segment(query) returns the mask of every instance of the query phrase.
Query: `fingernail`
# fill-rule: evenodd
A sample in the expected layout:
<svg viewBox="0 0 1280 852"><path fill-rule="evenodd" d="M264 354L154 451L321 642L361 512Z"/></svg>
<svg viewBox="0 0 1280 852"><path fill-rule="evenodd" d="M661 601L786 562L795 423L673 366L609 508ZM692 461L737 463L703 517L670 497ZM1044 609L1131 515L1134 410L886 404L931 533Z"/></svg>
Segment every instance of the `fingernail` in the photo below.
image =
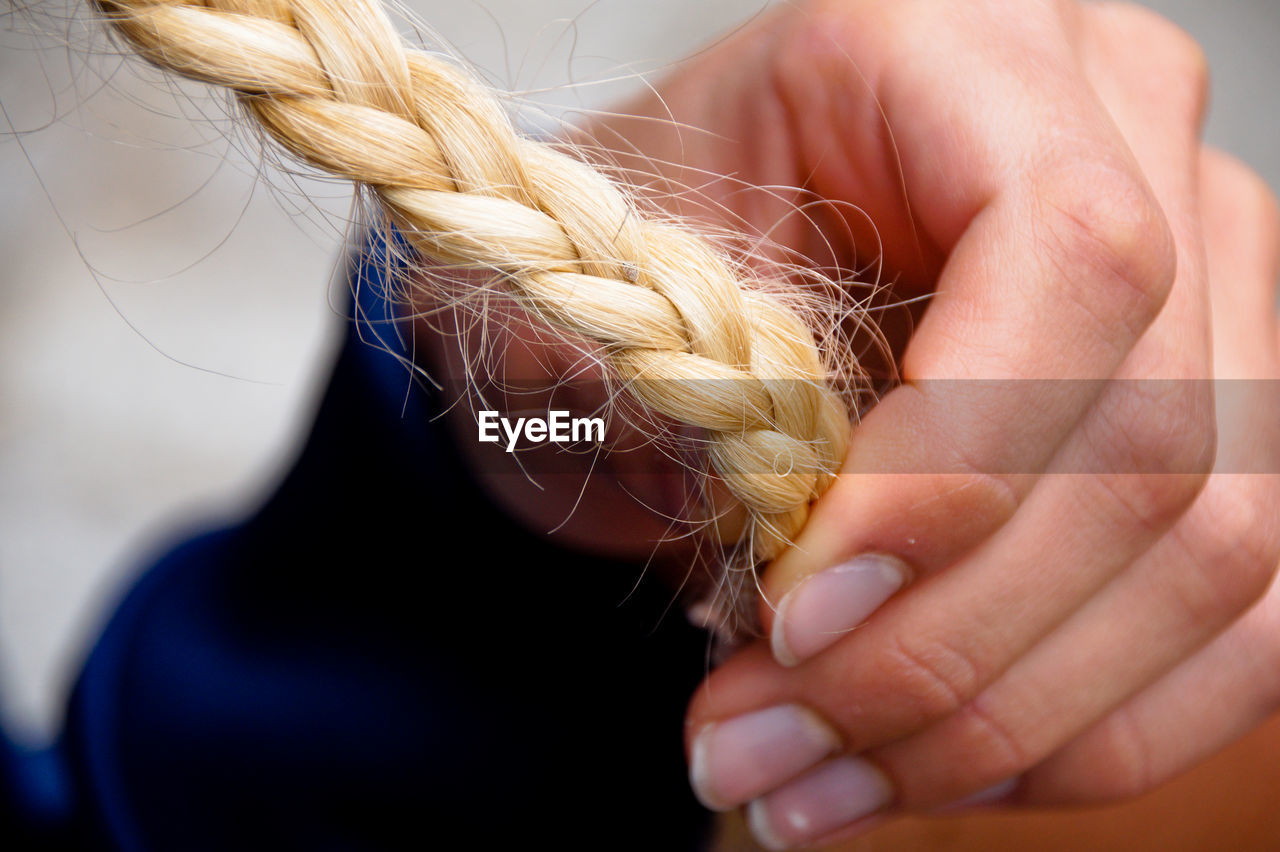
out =
<svg viewBox="0 0 1280 852"><path fill-rule="evenodd" d="M753 801L748 808L748 824L757 841L768 849L781 850L822 837L883 808L892 798L892 787L882 772L864 759L844 757L830 761L764 797Z"/></svg>
<svg viewBox="0 0 1280 852"><path fill-rule="evenodd" d="M781 705L708 725L697 736L693 743L690 767L690 783L699 800L711 810L727 810L761 795L783 784L837 750L841 744L838 735L811 711L797 705Z"/></svg>
<svg viewBox="0 0 1280 852"><path fill-rule="evenodd" d="M908 573L907 565L895 557L868 553L808 578L784 596L778 607L771 635L771 644L774 656L783 666L793 666L831 645L864 620L905 584Z"/></svg>

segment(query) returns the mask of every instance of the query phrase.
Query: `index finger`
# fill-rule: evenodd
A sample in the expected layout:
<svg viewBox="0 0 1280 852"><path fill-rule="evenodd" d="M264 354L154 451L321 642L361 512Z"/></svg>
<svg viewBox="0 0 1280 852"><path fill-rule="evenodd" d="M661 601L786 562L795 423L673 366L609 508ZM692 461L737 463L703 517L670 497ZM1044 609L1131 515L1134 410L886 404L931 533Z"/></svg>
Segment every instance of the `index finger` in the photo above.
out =
<svg viewBox="0 0 1280 852"><path fill-rule="evenodd" d="M809 34L792 79L799 99L876 98L901 155L906 188L923 235L948 254L934 298L903 360L904 385L890 393L857 428L842 474L815 509L800 539L765 573L765 624L771 621L770 601L776 601L801 578L865 552L891 552L924 572L952 562L1004 523L1164 304L1173 282L1177 257L1168 223L1132 151L1084 76L1071 42L1070 23L1048 7L1006 20L995 3L947 7L954 21L923 20L897 5L873 10L855 31L816 27ZM823 69L822 51L858 56L867 88L861 92ZM871 144L879 128L852 131L850 145ZM902 52L950 60L900 62ZM878 53L870 35L896 49Z"/></svg>

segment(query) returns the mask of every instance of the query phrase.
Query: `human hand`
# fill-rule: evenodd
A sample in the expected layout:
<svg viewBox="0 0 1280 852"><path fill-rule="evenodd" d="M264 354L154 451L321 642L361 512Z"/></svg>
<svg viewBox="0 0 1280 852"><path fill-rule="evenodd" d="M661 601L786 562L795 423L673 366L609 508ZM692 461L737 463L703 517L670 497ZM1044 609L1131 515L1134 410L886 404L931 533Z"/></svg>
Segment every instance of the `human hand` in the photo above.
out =
<svg viewBox="0 0 1280 852"><path fill-rule="evenodd" d="M1274 562L1277 537L1275 511L1280 449L1274 425L1280 421L1280 344L1274 304L1276 279L1280 272L1280 216L1267 189L1247 168L1207 151L1202 163L1202 202L1213 308L1215 371L1219 380L1217 460L1206 488L1168 537L972 701L979 706L957 709L951 718L868 755L895 776L930 783L978 785L970 776L1004 760L1007 777L986 787L970 804L1037 805L1104 801L1142 793L1212 754L1261 723L1280 706L1280 587L1273 583L1261 599L1240 612L1241 595L1232 584ZM799 737L810 756L842 737L814 717L792 711L797 699L824 708L850 696L832 688L833 668L781 669L761 645L716 673L699 698L689 732L702 732L721 700L740 707L761 703L788 706L753 717L763 725L735 723L739 734L757 737L757 751L738 767L755 784L778 759L769 735ZM800 780L755 808L795 805L808 782ZM844 766L844 778L879 786L881 777ZM723 733L713 734L717 754L702 757L723 760ZM874 817L838 835L858 833L875 825ZM841 770L832 761L827 772L838 782ZM863 649L873 666L878 654Z"/></svg>
<svg viewBox="0 0 1280 852"><path fill-rule="evenodd" d="M823 198L856 202L880 231L887 266L910 288L934 288L937 295L902 359L904 383L859 425L841 480L819 503L797 545L769 568L762 583L773 648L755 646L712 675L689 713L695 784L711 804L729 807L769 793L833 753L850 753L754 806L756 823L777 842L810 842L880 808L927 809L996 785L994 794L1031 803L1107 798L1143 790L1240 733L1273 707L1275 681L1254 678L1242 708L1226 711L1211 699L1257 675L1253 662L1224 663L1246 638L1257 642L1275 605L1251 605L1270 583L1280 552L1274 398L1228 413L1216 451L1212 376L1276 377L1274 215L1255 183L1203 153L1197 136L1204 97L1204 61L1188 38L1145 11L1116 6L915 3L812 6L763 33L745 33L721 53L687 75L661 91L676 120L718 132L684 147L684 162L762 183L798 183ZM1209 222L1216 272L1228 278L1214 293L1218 352L1212 350L1204 222ZM776 711L708 730L704 725L763 708L798 704L819 715ZM769 222L751 203L726 191L720 199L745 218ZM837 795L803 825L787 818L819 803L819 785ZM628 134L648 156L663 150L633 124ZM848 632L909 580L913 583L856 632ZM866 232L857 215L847 218L850 250ZM1206 705L1169 699L1192 683ZM1226 206L1243 219L1229 234L1220 224ZM1174 737L1179 720L1192 724L1200 738ZM892 561L850 562L858 554L892 554ZM718 139L755 127L736 148ZM1244 328L1236 300L1255 303ZM1254 246L1246 253L1225 243L1227 235Z"/></svg>

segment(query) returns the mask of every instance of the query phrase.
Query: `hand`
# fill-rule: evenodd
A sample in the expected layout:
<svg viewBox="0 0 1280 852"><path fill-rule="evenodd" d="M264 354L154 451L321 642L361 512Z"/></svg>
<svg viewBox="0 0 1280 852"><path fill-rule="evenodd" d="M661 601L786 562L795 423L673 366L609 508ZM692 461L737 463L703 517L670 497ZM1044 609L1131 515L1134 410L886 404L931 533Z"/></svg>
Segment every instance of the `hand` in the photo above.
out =
<svg viewBox="0 0 1280 852"><path fill-rule="evenodd" d="M1214 321L1215 370L1220 380L1216 468L1198 499L1161 543L970 702L931 728L870 752L875 775L835 759L825 764L832 780L848 779L878 793L886 789L880 770L911 780L930 770L925 781L953 789L978 787L999 773L1007 776L977 793L967 804L1037 805L1094 802L1140 794L1219 750L1280 709L1280 585L1273 583L1259 601L1241 608L1240 577L1274 568L1278 541L1276 510L1280 488L1280 337L1275 310L1276 279L1280 274L1280 214L1267 188L1244 166L1208 151L1202 157L1201 192ZM763 739L763 747L739 769L758 786L778 754L800 742L818 761L840 750L841 735L807 712L791 710L801 700L825 708L857 698L838 686L839 671L823 667L782 669L761 645L716 673L701 695L690 718L690 733L704 732L721 699L734 707L781 704L711 734L718 751L734 733ZM787 778L754 809L784 809L822 775L791 779L802 771L793 764L781 768ZM1004 766L977 782L972 775L1002 761ZM874 818L827 839L872 828ZM864 661L876 662L876 649L863 649Z"/></svg>
<svg viewBox="0 0 1280 852"><path fill-rule="evenodd" d="M1203 58L1187 37L1151 14L1128 6L922 2L813 4L742 33L661 89L648 113L713 132L681 134L677 149L666 126L622 119L608 123L650 158L688 164L668 173L683 183L700 169L763 184L802 184L816 197L858 204L830 245L847 266L875 222L898 293L937 292L901 361L904 381L858 426L841 481L820 501L800 541L764 575L765 621L773 636L716 671L694 700L689 727L695 786L712 805L733 806L753 799L756 826L778 844L828 839L843 826L886 808L927 809L976 793L1030 803L1102 800L1143 790L1247 729L1274 706L1276 678L1259 679L1255 660L1226 661L1247 640L1274 671L1278 631L1270 599L1250 609L1272 580L1280 554L1275 393L1229 412L1215 436L1213 376L1278 377L1274 315L1274 212L1255 180L1205 154L1197 140L1206 84ZM722 180L704 193L763 230L791 198L743 193ZM1208 290L1205 221L1222 285ZM1224 207L1240 220L1224 234ZM1179 724L1192 725L1198 736L1174 736Z"/></svg>

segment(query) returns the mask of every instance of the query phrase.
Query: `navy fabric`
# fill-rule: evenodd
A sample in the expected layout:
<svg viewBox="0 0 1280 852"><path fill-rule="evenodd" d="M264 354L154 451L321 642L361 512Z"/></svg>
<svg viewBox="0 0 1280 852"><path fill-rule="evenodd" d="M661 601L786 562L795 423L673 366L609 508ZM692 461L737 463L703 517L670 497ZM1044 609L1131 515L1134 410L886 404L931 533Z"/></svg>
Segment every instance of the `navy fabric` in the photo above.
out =
<svg viewBox="0 0 1280 852"><path fill-rule="evenodd" d="M706 637L668 609L670 592L648 581L634 589L640 566L605 562L560 549L512 523L477 490L433 415L437 404L384 348L396 340L377 265L360 270L358 309L305 449L276 494L245 523L193 536L157 561L125 596L93 650L69 702L64 736L55 750L38 754L4 753L6 832L34 848L129 850L361 850L449 848L700 849L708 817L688 793L681 746L683 707L704 671Z"/></svg>

